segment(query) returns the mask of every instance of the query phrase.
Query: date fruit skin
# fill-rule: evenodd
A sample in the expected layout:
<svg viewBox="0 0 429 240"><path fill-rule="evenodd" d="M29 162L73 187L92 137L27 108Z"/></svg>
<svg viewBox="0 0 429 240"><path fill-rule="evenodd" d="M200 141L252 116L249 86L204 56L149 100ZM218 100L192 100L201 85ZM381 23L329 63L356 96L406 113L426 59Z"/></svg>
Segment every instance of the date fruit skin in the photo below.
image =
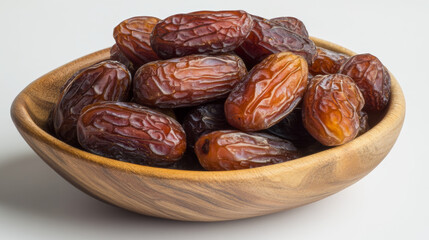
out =
<svg viewBox="0 0 429 240"><path fill-rule="evenodd" d="M252 69L243 81L239 82L236 87L232 90L225 103L225 114L230 125L244 131L256 131L266 129L277 123L296 107L302 98L306 89L308 80L308 67L305 59L290 52L282 52L271 55Z"/></svg>
<svg viewBox="0 0 429 240"><path fill-rule="evenodd" d="M131 86L131 74L124 65L116 61L110 60L106 60L81 70L74 74L67 82L60 95L56 105L53 110L53 127L56 135L62 140L72 145L77 146L76 125L78 118L83 107L96 102L105 101L124 101L128 100Z"/></svg>
<svg viewBox="0 0 429 240"><path fill-rule="evenodd" d="M160 19L155 17L147 16L140 16L127 19L123 21L114 28L113 36L117 44L120 49L124 54L133 64L135 71L142 65L148 62L154 61L160 59L157 55L152 49L150 42L150 36L153 29Z"/></svg>
<svg viewBox="0 0 429 240"><path fill-rule="evenodd" d="M254 26L246 39L234 52L243 59L249 69L260 62L265 58L274 53L290 51L305 58L309 66L313 62L316 52L316 47L313 41L307 37L304 37L292 31L282 24L258 17L254 17Z"/></svg>
<svg viewBox="0 0 429 240"><path fill-rule="evenodd" d="M191 55L183 57L157 61L145 64L136 72L133 82L133 87L134 101L140 104L150 106L156 106L162 108L175 108L180 107L193 106L218 99L225 98L231 90L247 73L246 67L241 59L235 55L228 54L214 56L210 55Z"/></svg>
<svg viewBox="0 0 429 240"><path fill-rule="evenodd" d="M336 52L326 49L320 47L316 47L317 53L314 60L312 64L309 68L309 71L314 75L323 75L334 74L338 73L342 65L348 60L349 56Z"/></svg>
<svg viewBox="0 0 429 240"><path fill-rule="evenodd" d="M366 53L353 56L348 59L340 69L340 73L347 75L352 78L359 88L364 96L365 102L364 111L381 111L386 107L389 101L391 92L391 79L387 70L378 58L370 54Z"/></svg>
<svg viewBox="0 0 429 240"><path fill-rule="evenodd" d="M294 17L289 17L279 17L270 19L270 21L271 21L275 23L280 24L294 32L306 38L309 38L309 35L307 30L303 22L300 20Z"/></svg>
<svg viewBox="0 0 429 240"><path fill-rule="evenodd" d="M113 60L117 61L125 65L132 75L135 71L135 69L132 62L129 60L119 48L117 44L115 44L111 47L110 52L110 59Z"/></svg>
<svg viewBox="0 0 429 240"><path fill-rule="evenodd" d="M214 54L230 52L239 46L243 42L250 32L253 26L253 20L251 16L244 11L239 10L235 11L201 11L184 14L178 14L168 17L157 24L153 30L151 37L151 46L161 59L165 59L184 56L194 54Z"/></svg>
<svg viewBox="0 0 429 240"><path fill-rule="evenodd" d="M193 148L195 143L201 135L217 130L227 130L232 128L228 123L225 116L223 103L214 103L198 106L187 114L182 125L186 133L188 146Z"/></svg>
<svg viewBox="0 0 429 240"><path fill-rule="evenodd" d="M235 130L223 130L221 131L215 131L204 135L195 143L195 151L200 163L204 169L212 171L231 170L244 169L264 166L287 161L299 158L301 155L294 145L290 142L273 136L268 134L258 133L246 133Z"/></svg>
<svg viewBox="0 0 429 240"><path fill-rule="evenodd" d="M77 134L79 142L83 148L93 153L123 161L139 164L153 166L168 166L173 164L183 156L186 148L186 138L184 130L178 122L172 118L166 115L148 108L134 103L116 102L101 102L86 106L83 110L77 125Z"/></svg>
<svg viewBox="0 0 429 240"><path fill-rule="evenodd" d="M309 85L303 101L303 122L304 126L312 136L325 146L337 146L349 142L357 136L361 125L361 111L365 103L364 99L359 89L350 77L340 74L333 74L331 75L318 75L313 78Z"/></svg>

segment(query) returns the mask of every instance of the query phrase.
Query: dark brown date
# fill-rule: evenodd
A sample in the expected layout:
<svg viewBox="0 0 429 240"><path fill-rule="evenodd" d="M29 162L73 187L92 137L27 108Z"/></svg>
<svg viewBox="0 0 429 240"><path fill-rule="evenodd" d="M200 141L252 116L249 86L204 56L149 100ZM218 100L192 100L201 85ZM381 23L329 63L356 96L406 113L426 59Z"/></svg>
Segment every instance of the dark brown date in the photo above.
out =
<svg viewBox="0 0 429 240"><path fill-rule="evenodd" d="M124 101L128 100L131 84L131 75L124 65L116 61L106 60L79 71L68 80L60 95L56 105L53 111L53 126L56 134L59 138L68 143L77 146L76 128L76 124L82 108L90 104L101 101Z"/></svg>
<svg viewBox="0 0 429 240"><path fill-rule="evenodd" d="M339 71L341 66L346 62L349 57L346 55L326 49L320 47L316 47L317 53L314 60L312 64L309 68L309 71L314 75L318 75L318 74L322 75L335 74Z"/></svg>
<svg viewBox="0 0 429 240"><path fill-rule="evenodd" d="M368 53L366 54L361 54L353 56L340 68L340 73L347 75L352 78L359 88L362 93L365 100L365 105L364 109L367 111L379 111L384 109L389 102L391 90L391 79L387 70L378 58Z"/></svg>
<svg viewBox="0 0 429 240"><path fill-rule="evenodd" d="M186 116L182 125L186 133L188 143L188 147L194 147L195 142L198 140L201 135L217 130L225 130L233 128L228 124L225 116L223 103L214 103L200 106L196 108L189 112L187 116Z"/></svg>
<svg viewBox="0 0 429 240"><path fill-rule="evenodd" d="M307 147L316 141L307 131L303 125L302 120L302 110L300 107L296 107L296 108L277 124L267 129L267 132L274 135L292 142L299 148Z"/></svg>
<svg viewBox="0 0 429 240"><path fill-rule="evenodd" d="M294 109L300 101L306 89L308 80L308 68L305 59L290 52L280 52L282 53L272 54L251 70L244 80L239 83L232 91L225 102L225 114L230 125L244 131L256 131L266 129L272 126L278 122Z"/></svg>
<svg viewBox="0 0 429 240"><path fill-rule="evenodd" d="M231 170L251 168L279 163L295 159L301 156L295 146L290 142L267 134L257 133L248 133L232 130L227 130L223 131L215 131L204 135L195 143L195 151L201 165L207 170Z"/></svg>
<svg viewBox="0 0 429 240"><path fill-rule="evenodd" d="M249 35L246 39L234 52L241 57L249 68L250 68L262 61L266 57L274 53L290 51L305 58L309 66L313 61L316 52L316 48L313 41L294 32L281 24L258 17L253 19L255 23Z"/></svg>
<svg viewBox="0 0 429 240"><path fill-rule="evenodd" d="M201 165L198 160L197 156L196 156L192 145L192 149L190 149L188 148L185 152L182 158L177 161L173 164L169 166L168 167L168 168L173 169L184 170L203 171L205 170Z"/></svg>
<svg viewBox="0 0 429 240"><path fill-rule="evenodd" d="M253 21L250 15L244 11L200 11L190 13L173 15L159 22L154 29L151 38L151 43L152 47L159 57L164 59L202 53L213 54L230 52L240 45L249 34L253 26Z"/></svg>
<svg viewBox="0 0 429 240"><path fill-rule="evenodd" d="M117 61L125 65L129 71L133 74L135 71L135 69L132 62L125 56L119 48L117 44L115 44L111 47L110 52L110 59L113 60Z"/></svg>
<svg viewBox="0 0 429 240"><path fill-rule="evenodd" d="M321 143L327 146L334 146L343 144L349 142L357 136L361 125L361 111L365 103L364 99L359 89L350 77L340 74L332 75L318 75L313 78L309 85L303 101L303 124L310 134Z"/></svg>
<svg viewBox="0 0 429 240"><path fill-rule="evenodd" d="M155 106L163 108L173 108L198 105L210 101L226 97L236 83L242 79L247 73L246 67L240 58L234 55L229 54L217 55L219 56L203 55L191 55L179 58L156 61L143 65L136 73L134 77L133 84L134 101L142 105Z"/></svg>
<svg viewBox="0 0 429 240"><path fill-rule="evenodd" d="M305 26L303 22L300 20L294 17L277 17L269 20L273 22L282 25L292 31L302 36L302 37L309 38L309 35Z"/></svg>
<svg viewBox="0 0 429 240"><path fill-rule="evenodd" d="M118 25L114 29L113 36L117 44L120 49L124 54L133 64L135 70L145 63L159 59L156 53L152 49L150 42L150 35L152 31L155 26L159 21L159 19L155 17L143 16L135 17L123 21Z"/></svg>
<svg viewBox="0 0 429 240"><path fill-rule="evenodd" d="M186 147L186 138L184 130L179 123L172 118L166 115L148 108L133 103L115 102L100 102L88 106L83 109L77 125L77 134L79 142L83 148L93 153L123 161L152 166L168 166L174 163L181 158L185 151Z"/></svg>

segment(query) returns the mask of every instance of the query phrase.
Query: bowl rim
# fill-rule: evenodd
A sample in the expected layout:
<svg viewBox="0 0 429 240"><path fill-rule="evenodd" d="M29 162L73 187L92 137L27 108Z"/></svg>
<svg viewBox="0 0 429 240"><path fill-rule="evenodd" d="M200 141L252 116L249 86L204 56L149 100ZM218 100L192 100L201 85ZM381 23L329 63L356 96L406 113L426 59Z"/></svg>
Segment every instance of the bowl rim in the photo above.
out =
<svg viewBox="0 0 429 240"><path fill-rule="evenodd" d="M44 143L67 155L71 155L83 161L87 161L103 167L150 177L162 179L194 181L198 182L203 181L214 181L218 182L229 181L243 181L247 179L253 179L257 176L264 177L297 170L303 168L314 165L318 165L322 163L324 159L329 159L332 155L342 151L347 152L355 150L366 142L370 142L378 140L377 136L401 124L405 116L405 101L403 93L395 77L389 72L391 79L391 98L384 117L374 126L364 134L345 144L291 161L255 168L230 171L202 171L170 169L146 166L124 162L117 160L96 155L71 146L53 136L41 128L35 123L26 109L27 105L24 96L29 96L29 92L37 82L42 81L44 77L59 71L59 69L69 65L92 61L95 59L100 59L111 48L107 48L87 55L70 62L52 71L30 83L25 89L20 92L13 102L11 108L11 114L13 121L18 129L26 133ZM311 37L317 46L329 49L335 48L337 50L351 56L357 53L341 46L319 38Z"/></svg>

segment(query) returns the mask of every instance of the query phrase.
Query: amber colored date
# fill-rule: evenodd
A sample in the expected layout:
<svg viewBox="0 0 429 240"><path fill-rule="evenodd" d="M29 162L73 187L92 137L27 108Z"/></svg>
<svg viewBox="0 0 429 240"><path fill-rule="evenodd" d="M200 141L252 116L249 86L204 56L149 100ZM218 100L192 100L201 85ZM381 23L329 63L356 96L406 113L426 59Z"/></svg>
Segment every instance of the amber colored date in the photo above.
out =
<svg viewBox="0 0 429 240"><path fill-rule="evenodd" d="M134 101L142 105L155 106L163 108L173 108L198 105L210 101L226 97L231 90L247 73L246 67L240 58L234 55L229 54L217 55L219 56L203 55L191 55L179 58L155 61L144 65L137 71L134 77L133 84Z"/></svg>
<svg viewBox="0 0 429 240"><path fill-rule="evenodd" d="M346 55L326 49L320 47L316 47L317 53L314 60L312 64L309 68L309 71L314 75L315 75L322 74L320 75L334 74L338 73L342 65L346 62L349 57Z"/></svg>
<svg viewBox="0 0 429 240"><path fill-rule="evenodd" d="M125 56L119 48L117 44L115 44L111 47L110 52L110 59L113 60L117 61L125 65L130 72L131 73L133 74L135 71L135 69L132 62Z"/></svg>
<svg viewBox="0 0 429 240"><path fill-rule="evenodd" d="M257 64L269 55L274 53L290 51L305 58L309 66L313 61L316 52L316 48L313 41L294 32L289 29L282 24L258 17L254 17L254 21L255 23L249 35L246 39L234 52L243 59L247 66L250 68Z"/></svg>
<svg viewBox="0 0 429 240"><path fill-rule="evenodd" d="M159 57L164 59L202 53L213 54L230 52L240 45L249 34L253 26L253 21L250 15L244 11L200 11L190 13L173 15L159 22L154 29L151 38L151 43L152 47Z"/></svg>
<svg viewBox="0 0 429 240"><path fill-rule="evenodd" d="M152 49L150 42L150 35L152 31L155 26L159 21L159 19L155 17L143 16L135 17L123 21L118 25L114 29L113 36L117 44L120 49L124 54L133 64L135 70L145 63L159 59L155 52Z"/></svg>
<svg viewBox="0 0 429 240"><path fill-rule="evenodd" d="M242 81L232 90L225 103L225 113L229 124L244 131L256 131L266 129L277 123L296 107L302 98L306 89L308 80L308 68L305 59L290 52L281 52L283 53L272 54L259 64L252 69L243 81Z"/></svg>
<svg viewBox="0 0 429 240"><path fill-rule="evenodd" d="M292 31L306 38L309 38L309 35L305 26L303 22L300 20L294 17L277 17L269 20L275 23L280 24Z"/></svg>
<svg viewBox="0 0 429 240"><path fill-rule="evenodd" d="M356 137L361 126L361 111L365 103L364 99L359 89L350 77L340 74L332 75L318 75L314 77L309 85L303 101L303 122L305 127L311 135L321 143L327 146L334 146L343 144L348 142Z"/></svg>
<svg viewBox="0 0 429 240"><path fill-rule="evenodd" d="M68 80L60 95L57 103L53 111L53 127L56 134L59 138L68 143L73 145L77 145L76 130L76 124L82 108L90 104L101 101L124 101L128 100L131 84L131 75L124 65L116 61L106 60L79 71Z"/></svg>
<svg viewBox="0 0 429 240"><path fill-rule="evenodd" d="M181 158L185 151L186 147L186 137L182 127L177 121L166 115L148 108L133 103L115 102L100 102L88 106L83 109L77 125L77 134L79 142L83 148L93 153L123 161L152 166L168 166L174 163Z"/></svg>
<svg viewBox="0 0 429 240"><path fill-rule="evenodd" d="M195 142L198 140L201 135L217 130L225 130L233 128L228 124L225 116L223 103L213 103L196 107L195 109L191 110L185 118L182 125L186 133L189 148L190 147L194 147Z"/></svg>
<svg viewBox="0 0 429 240"><path fill-rule="evenodd" d="M347 75L353 79L363 94L365 101L364 109L368 111L379 111L384 109L389 102L391 90L391 79L387 70L378 58L370 54L360 54L351 57L340 69L340 73Z"/></svg>
<svg viewBox="0 0 429 240"><path fill-rule="evenodd" d="M195 151L201 165L207 170L234 170L258 167L283 162L295 159L301 156L295 146L290 142L267 134L257 133L246 133L234 130L227 130L223 131L215 131L204 135L195 143Z"/></svg>

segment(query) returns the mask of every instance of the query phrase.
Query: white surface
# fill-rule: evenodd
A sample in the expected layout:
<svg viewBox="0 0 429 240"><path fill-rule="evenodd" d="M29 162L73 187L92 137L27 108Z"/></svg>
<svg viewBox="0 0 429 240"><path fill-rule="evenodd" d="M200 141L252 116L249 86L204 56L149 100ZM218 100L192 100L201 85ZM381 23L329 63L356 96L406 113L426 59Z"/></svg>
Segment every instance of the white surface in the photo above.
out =
<svg viewBox="0 0 429 240"><path fill-rule="evenodd" d="M0 239L168 239L292 239L428 239L429 199L429 161L427 152L429 80L428 76L429 4L428 0L416 1L319 1L272 1L264 0L262 5L255 1L176 1L126 1L90 1L75 0L66 2L54 1L0 1L0 85L1 107L0 122L1 126L0 165ZM76 58L114 44L112 30L121 20L138 15L152 15L162 18L177 13L202 9L243 9L251 13L269 18L284 15L295 16L303 20L310 34L339 44L360 53L369 52L377 56L398 79L404 91L407 102L407 111L405 123L398 141L384 161L372 172L356 184L324 200L299 208L267 216L244 220L215 223L192 223L171 221L142 216L104 204L75 189L52 170L32 151L17 132L10 118L9 109L14 97L29 83L45 73Z"/></svg>

